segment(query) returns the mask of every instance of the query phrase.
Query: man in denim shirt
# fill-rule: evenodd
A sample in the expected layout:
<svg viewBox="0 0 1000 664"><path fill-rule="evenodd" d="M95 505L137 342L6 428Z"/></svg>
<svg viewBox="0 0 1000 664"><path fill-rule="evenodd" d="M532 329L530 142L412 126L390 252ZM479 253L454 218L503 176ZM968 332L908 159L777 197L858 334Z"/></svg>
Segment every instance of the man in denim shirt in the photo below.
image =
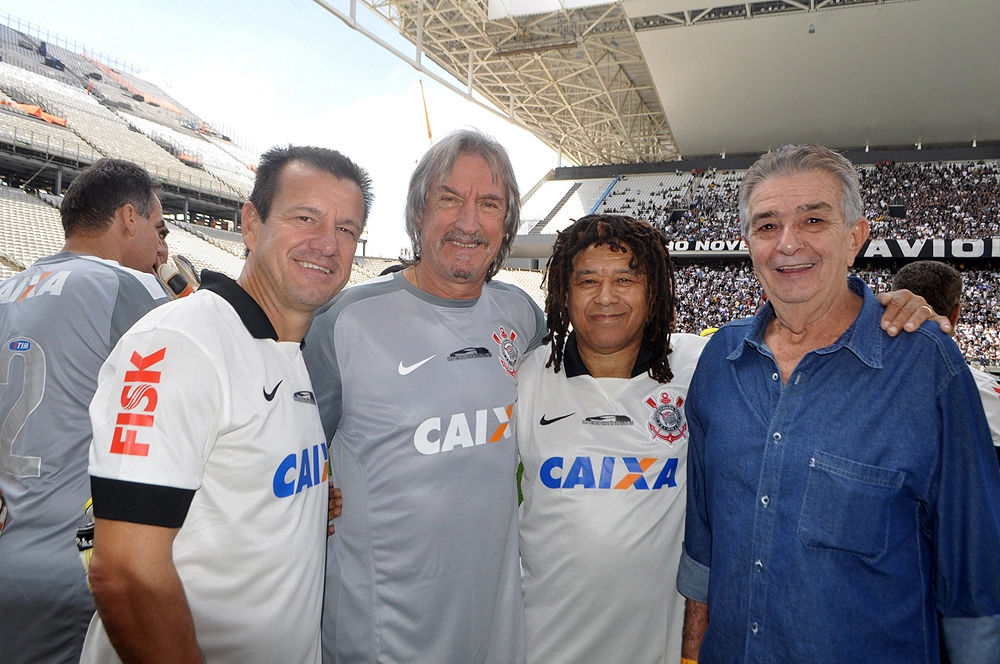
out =
<svg viewBox="0 0 1000 664"><path fill-rule="evenodd" d="M760 158L740 186L741 228L769 303L753 318L732 323L716 333L704 351L689 391L688 514L678 588L689 600L683 657L709 662L937 662L941 633L951 662L1000 662L1000 477L977 388L955 343L934 325L924 325L917 333L890 338L877 325L883 310L864 283L846 272L868 235L856 174L848 160L820 146L789 146Z"/></svg>

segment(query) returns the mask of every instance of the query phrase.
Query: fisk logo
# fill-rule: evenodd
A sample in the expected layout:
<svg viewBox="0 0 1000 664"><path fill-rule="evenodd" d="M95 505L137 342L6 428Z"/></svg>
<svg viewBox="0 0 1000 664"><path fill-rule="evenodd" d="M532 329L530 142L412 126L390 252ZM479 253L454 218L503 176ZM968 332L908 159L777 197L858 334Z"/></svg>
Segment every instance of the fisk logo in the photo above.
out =
<svg viewBox="0 0 1000 664"><path fill-rule="evenodd" d="M288 497L298 493L307 488L325 483L328 478L328 454L325 444L317 444L309 448L305 448L299 454L292 453L285 457L279 465L273 477L273 491L276 497L281 498ZM298 470L298 477L295 476L294 470Z"/></svg>
<svg viewBox="0 0 1000 664"><path fill-rule="evenodd" d="M0 287L0 304L24 300L44 294L60 295L63 287L72 271L61 271L54 274L50 270L32 277L17 280L13 279L9 280Z"/></svg>
<svg viewBox="0 0 1000 664"><path fill-rule="evenodd" d="M446 429L442 436L442 427L443 419L439 417L428 418L417 427L413 438L415 447L420 454L431 455L450 451L458 447L467 448L495 442L512 437L509 424L513 408L513 403L505 407L477 410L473 415L474 429L470 427L470 419L465 412L453 414L450 418Z"/></svg>
<svg viewBox="0 0 1000 664"><path fill-rule="evenodd" d="M664 486L677 487L675 476L678 464L677 457L666 458L664 464L658 473L651 488L647 482L644 474L657 462L657 458L646 458L626 457L620 458L604 456L599 465L600 474L599 480L596 479L593 461L590 456L577 456L567 472L563 472L565 460L563 457L552 457L544 461L540 467L539 478L544 486L554 489L582 488L587 489L615 489L622 490L632 488L639 490L659 489ZM624 475L614 483L615 469L624 466Z"/></svg>
<svg viewBox="0 0 1000 664"><path fill-rule="evenodd" d="M161 372L149 369L164 359L166 347L144 357L133 351L130 362L135 369L125 372L124 383L120 398L121 407L126 411L118 414L110 450L114 454L122 454L147 457L150 445L137 442L137 427L144 428L152 427L158 399L157 390L152 386L160 382Z"/></svg>

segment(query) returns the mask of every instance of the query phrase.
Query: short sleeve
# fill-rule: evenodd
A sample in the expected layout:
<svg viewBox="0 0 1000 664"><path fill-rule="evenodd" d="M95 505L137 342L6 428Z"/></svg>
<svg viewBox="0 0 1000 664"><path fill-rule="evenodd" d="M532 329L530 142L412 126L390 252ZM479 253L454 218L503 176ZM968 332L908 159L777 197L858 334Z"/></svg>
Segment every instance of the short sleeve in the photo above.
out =
<svg viewBox="0 0 1000 664"><path fill-rule="evenodd" d="M334 333L337 316L342 309L335 307L314 318L306 338L303 356L315 394L326 441L329 444L337 430L343 413L342 396L342 381L337 356Z"/></svg>
<svg viewBox="0 0 1000 664"><path fill-rule="evenodd" d="M180 491L191 496L201 485L205 463L217 440L222 415L229 407L229 399L216 361L191 337L173 330L144 329L125 333L100 371L97 390L89 409L94 436L91 444L89 472L100 487L95 495L95 513L101 518L117 518L99 503L98 496L109 496L107 488L134 493L137 487L158 487ZM145 518L141 510L132 510L123 520L160 524L155 517ZM160 496L177 492L159 491Z"/></svg>
<svg viewBox="0 0 1000 664"><path fill-rule="evenodd" d="M528 300L535 320L535 332L528 345L529 352L537 348L542 344L542 340L547 332L547 326L544 313L540 307L528 296Z"/></svg>
<svg viewBox="0 0 1000 664"><path fill-rule="evenodd" d="M983 405L986 418L994 445L1000 448L1000 388L992 377L984 372L980 371L973 374Z"/></svg>

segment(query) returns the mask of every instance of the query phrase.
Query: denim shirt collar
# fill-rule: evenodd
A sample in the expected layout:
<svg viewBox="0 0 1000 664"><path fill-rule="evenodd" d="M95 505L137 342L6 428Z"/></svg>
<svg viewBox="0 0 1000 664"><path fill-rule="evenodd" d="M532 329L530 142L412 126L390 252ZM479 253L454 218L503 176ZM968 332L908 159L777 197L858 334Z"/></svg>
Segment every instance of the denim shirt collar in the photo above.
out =
<svg viewBox="0 0 1000 664"><path fill-rule="evenodd" d="M858 315L846 332L830 346L813 351L820 355L833 353L842 348L847 348L862 362L874 369L882 369L882 351L883 333L880 323L884 310L863 280L853 275L848 277L848 285L851 290L863 298L862 307ZM736 361L742 354L745 347L749 346L766 355L772 355L763 339L769 323L775 316L772 303L768 302L749 322L743 340L726 359Z"/></svg>

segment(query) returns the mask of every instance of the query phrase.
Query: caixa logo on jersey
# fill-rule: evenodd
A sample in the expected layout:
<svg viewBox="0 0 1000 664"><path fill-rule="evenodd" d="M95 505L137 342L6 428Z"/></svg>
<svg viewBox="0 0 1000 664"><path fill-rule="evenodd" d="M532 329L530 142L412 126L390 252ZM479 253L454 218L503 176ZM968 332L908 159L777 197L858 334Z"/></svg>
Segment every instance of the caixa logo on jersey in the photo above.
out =
<svg viewBox="0 0 1000 664"><path fill-rule="evenodd" d="M513 403L505 407L478 410L472 413L459 412L446 418L434 417L424 420L416 429L413 439L416 450L422 454L429 455L453 451L457 448L470 448L511 438L509 424L513 408Z"/></svg>
<svg viewBox="0 0 1000 664"><path fill-rule="evenodd" d="M135 370L125 371L124 382L120 398L120 404L124 411L118 414L111 444L110 453L147 457L150 445L137 441L137 435L140 428L152 428L154 421L154 412L157 406L158 396L154 385L159 384L162 372L149 368L165 359L165 347L145 356L133 351L130 361Z"/></svg>
<svg viewBox="0 0 1000 664"><path fill-rule="evenodd" d="M543 485L552 489L612 489L623 490L631 488L639 490L657 490L663 487L676 487L676 473L679 460L675 457L666 458L656 474L651 488L648 483L645 473L657 463L658 458L614 457L605 456L596 464L594 458L587 456L577 456L568 469L564 471L566 460L562 457L551 457L542 463L539 472L539 478ZM600 475L595 475L595 465Z"/></svg>
<svg viewBox="0 0 1000 664"><path fill-rule="evenodd" d="M311 487L323 484L328 480L328 456L326 444L316 444L297 453L292 453L285 457L279 465L273 477L273 491L275 496L279 498L289 497Z"/></svg>

